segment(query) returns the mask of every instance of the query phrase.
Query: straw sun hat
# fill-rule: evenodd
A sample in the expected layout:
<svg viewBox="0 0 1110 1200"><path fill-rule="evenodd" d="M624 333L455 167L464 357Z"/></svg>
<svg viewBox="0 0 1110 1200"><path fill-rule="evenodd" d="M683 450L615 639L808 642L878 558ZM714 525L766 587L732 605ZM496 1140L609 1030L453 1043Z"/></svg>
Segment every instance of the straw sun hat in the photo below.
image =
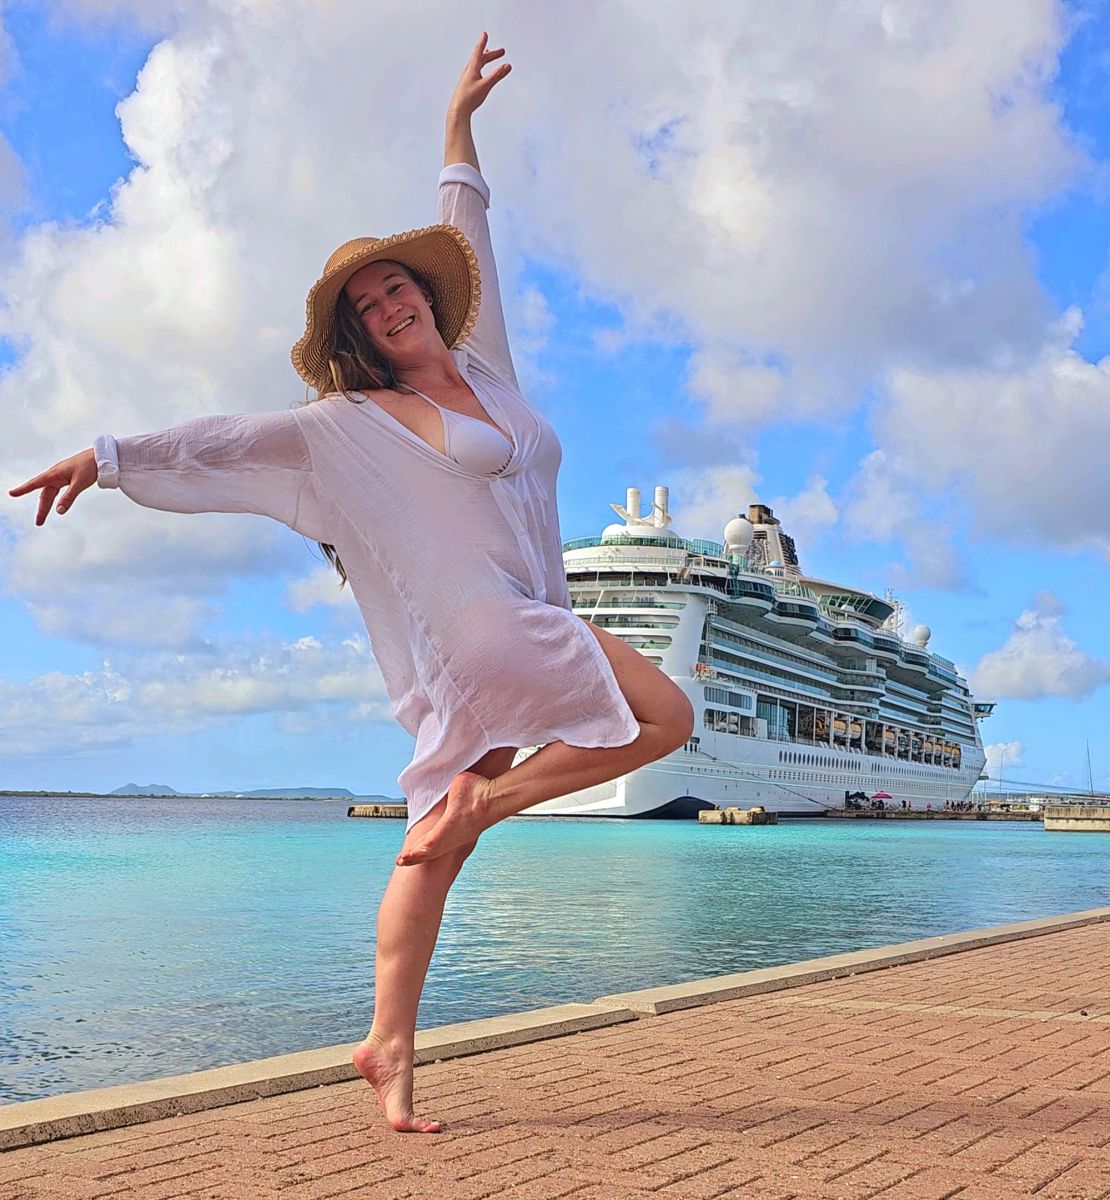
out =
<svg viewBox="0 0 1110 1200"><path fill-rule="evenodd" d="M432 310L437 328L449 350L464 341L473 328L480 306L480 273L474 250L463 234L451 225L439 224L382 238L362 237L344 243L328 258L323 273L308 293L306 308L306 330L290 354L295 370L308 383L316 388L329 382L328 364L337 298L350 277L365 265L385 259L402 263L423 274L433 295Z"/></svg>

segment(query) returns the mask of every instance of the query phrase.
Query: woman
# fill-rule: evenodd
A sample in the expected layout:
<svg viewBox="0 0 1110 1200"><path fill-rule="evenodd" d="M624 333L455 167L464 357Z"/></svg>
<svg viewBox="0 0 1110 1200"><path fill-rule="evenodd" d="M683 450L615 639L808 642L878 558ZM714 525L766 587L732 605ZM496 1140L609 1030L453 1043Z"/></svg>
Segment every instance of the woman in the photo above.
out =
<svg viewBox="0 0 1110 1200"><path fill-rule="evenodd" d="M434 1133L440 1123L414 1116L412 1102L414 1039L419 999L450 886L485 828L537 803L618 777L679 747L691 733L694 712L682 691L635 650L573 614L563 566L554 486L562 453L554 430L519 392L507 341L485 211L488 199L470 131L471 116L510 66L481 74L504 50L487 50L484 33L468 60L450 103L439 202L441 224L384 239L360 238L340 246L309 293L306 332L293 350L293 364L318 394L303 406L271 413L202 417L161 432L117 439L109 435L10 491L14 497L41 488L36 525L41 525L60 491L59 514L88 486L115 487L147 507L179 512L230 511L265 514L318 541L358 600L395 715L417 741L413 759L398 778L408 803L408 829L377 917L375 1018L353 1058L394 1130ZM543 747L512 768L517 747Z"/></svg>

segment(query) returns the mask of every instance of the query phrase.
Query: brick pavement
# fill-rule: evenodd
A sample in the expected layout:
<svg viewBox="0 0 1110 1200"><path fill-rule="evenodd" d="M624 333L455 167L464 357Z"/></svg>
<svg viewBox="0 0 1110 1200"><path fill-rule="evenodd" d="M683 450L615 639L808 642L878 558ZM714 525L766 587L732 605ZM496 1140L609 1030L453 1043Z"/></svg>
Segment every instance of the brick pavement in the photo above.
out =
<svg viewBox="0 0 1110 1200"><path fill-rule="evenodd" d="M360 1200L703 1200L732 1196L770 1200L1007 1200L1091 1200L1110 1196L1110 922L765 995L727 1001L564 1037L416 1068L417 1111L444 1121L445 1133L400 1136L383 1125L366 1084L342 1083L0 1154L0 1200L108 1197L317 1200L342 1196Z"/></svg>

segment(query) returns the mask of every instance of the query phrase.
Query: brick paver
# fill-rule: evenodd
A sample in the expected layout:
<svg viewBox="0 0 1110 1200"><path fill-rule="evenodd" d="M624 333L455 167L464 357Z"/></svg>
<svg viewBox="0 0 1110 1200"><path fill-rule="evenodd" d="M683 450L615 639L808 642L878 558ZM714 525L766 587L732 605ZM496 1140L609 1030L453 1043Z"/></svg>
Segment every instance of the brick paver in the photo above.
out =
<svg viewBox="0 0 1110 1200"><path fill-rule="evenodd" d="M351 1200L711 1200L726 1196L759 1200L1007 1200L1095 1200L1110 1196L1110 924L1095 925L763 996L713 1004L632 1023L416 1068L417 1111L445 1122L439 1135L398 1135L384 1126L366 1084L346 1083L0 1154L0 1200L76 1198Z"/></svg>

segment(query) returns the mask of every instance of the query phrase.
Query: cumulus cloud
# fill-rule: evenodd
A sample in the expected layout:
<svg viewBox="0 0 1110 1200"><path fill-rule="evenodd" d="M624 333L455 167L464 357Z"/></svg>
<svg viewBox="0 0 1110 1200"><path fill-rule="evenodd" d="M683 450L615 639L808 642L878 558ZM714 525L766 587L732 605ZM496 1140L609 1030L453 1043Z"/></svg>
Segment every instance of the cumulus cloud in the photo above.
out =
<svg viewBox="0 0 1110 1200"><path fill-rule="evenodd" d="M512 171L537 219L530 228L537 248L566 257L595 291L617 301L629 325L655 329L661 314L706 351L711 363L748 368L754 416L764 415L778 384L767 354L859 378L886 362L980 362L985 355L1017 355L1038 335L1049 312L1022 240L1022 213L1072 179L1080 161L1044 92L1063 39L1060 10L1040 2L1017 5L947 3L924 12L912 5L868 4L837 8L797 2L784 22L781 9L754 4L704 4L695 23L674 8L610 5L592 13L591 37L574 51L584 85L553 120L541 89L521 88L519 111L549 133ZM549 31L553 51L577 28ZM552 197L559 201L558 225L547 219ZM616 78L611 47L623 47Z"/></svg>
<svg viewBox="0 0 1110 1200"><path fill-rule="evenodd" d="M884 449L877 449L867 455L847 489L844 510L846 528L856 539L896 543L901 554L900 560L887 564L886 573L892 584L899 587L957 590L970 586L970 576L962 554L954 543L950 524L936 515L945 511L942 504L925 500L924 489L915 469L909 460Z"/></svg>
<svg viewBox="0 0 1110 1200"><path fill-rule="evenodd" d="M99 668L72 674L52 670L23 683L0 679L0 752L6 759L76 757L111 747L125 747L149 736L187 734L219 726L234 717L273 713L287 733L312 733L321 721L358 727L364 722L393 720L381 677L364 635L355 635L331 645L309 636L285 643L269 637L241 643L213 642L190 654L156 651L126 659L104 661Z"/></svg>
<svg viewBox="0 0 1110 1200"><path fill-rule="evenodd" d="M1010 540L1040 538L1074 549L1093 549L1110 558L1110 477L1105 468L1105 448L1110 442L1110 358L1091 364L1070 346L1081 326L1080 315L1073 309L1053 329L1033 361L995 367L961 368L924 372L903 368L892 373L888 405L877 419L877 432L892 456L898 456L913 487L933 491L948 487L965 499L965 512L981 533Z"/></svg>
<svg viewBox="0 0 1110 1200"><path fill-rule="evenodd" d="M339 575L332 566L326 565L315 569L309 573L290 582L285 591L286 602L293 611L304 612L316 606L322 606L355 616L359 611L350 584L340 587Z"/></svg>
<svg viewBox="0 0 1110 1200"><path fill-rule="evenodd" d="M724 525L739 514L746 514L748 505L756 500L755 486L758 477L752 468L742 465L713 467L706 469L682 468L670 474L669 507L677 516L673 529L680 537L701 538L722 542ZM644 500L649 503L651 492L644 492Z"/></svg>
<svg viewBox="0 0 1110 1200"><path fill-rule="evenodd" d="M588 9L588 37L565 10L491 0L482 18L516 69L477 116L478 147L494 193L491 211L508 313L524 363L545 350L550 314L542 291L517 286L526 257L568 272L587 297L616 305L624 345L642 338L692 347L689 390L712 430L839 416L863 383L891 372L891 422L877 426L891 455L903 446L895 415L963 371L1026 372L1050 315L1022 234L1025 214L1075 179L1084 166L1047 91L1065 35L1063 9L1045 0L949 0L933 6L878 0L832 9L818 0L794 0L789 13L753 0L710 0L692 23L675 5L618 2ZM44 225L27 232L5 277L0 332L21 349L20 361L0 379L9 443L9 487L105 430L126 433L164 427L201 413L283 408L302 393L286 359L303 321L303 295L331 249L356 232L386 233L431 221L443 109L476 30L472 13L455 5L398 10L343 1L320 8L286 0L239 4L76 0L58 10L92 18L132 15L165 31L118 115L135 166L90 225ZM151 589L152 622L185 637L211 597L244 569L288 573L295 547L280 529L227 530L224 550L201 521L188 517L163 555L155 533L170 526L121 502L112 516L115 585ZM71 514L75 538L19 549L7 586L33 603L44 624L82 636L77 585L108 517L88 506ZM710 537L751 498L754 468L718 463L699 480L679 475L674 491L689 498L689 530ZM918 577L952 583L961 571L935 530L907 517L892 533L919 542ZM157 572L203 582L177 607L160 598ZM980 447L955 410L949 444ZM5 517L31 542L28 500ZM551 62L575 62L573 103Z"/></svg>
<svg viewBox="0 0 1110 1200"><path fill-rule="evenodd" d="M984 750L986 757L985 772L991 780L997 781L1002 779L1006 770L1016 768L1024 764L1024 744L1020 741L1015 740L1007 742L994 743L984 746Z"/></svg>
<svg viewBox="0 0 1110 1200"><path fill-rule="evenodd" d="M1037 699L1048 696L1060 696L1075 700L1083 699L1110 682L1110 661L1095 658L1080 648L1062 627L1063 608L1056 596L1049 592L1040 592L1031 607L1020 614L1007 641L998 649L985 654L974 670L971 680L972 690L977 695L1015 699Z"/></svg>
<svg viewBox="0 0 1110 1200"><path fill-rule="evenodd" d="M801 554L805 554L805 548L822 532L837 521L839 514L839 507L828 491L828 482L823 476L813 476L802 491L791 497L777 497L770 502L773 511L790 535L797 540Z"/></svg>

